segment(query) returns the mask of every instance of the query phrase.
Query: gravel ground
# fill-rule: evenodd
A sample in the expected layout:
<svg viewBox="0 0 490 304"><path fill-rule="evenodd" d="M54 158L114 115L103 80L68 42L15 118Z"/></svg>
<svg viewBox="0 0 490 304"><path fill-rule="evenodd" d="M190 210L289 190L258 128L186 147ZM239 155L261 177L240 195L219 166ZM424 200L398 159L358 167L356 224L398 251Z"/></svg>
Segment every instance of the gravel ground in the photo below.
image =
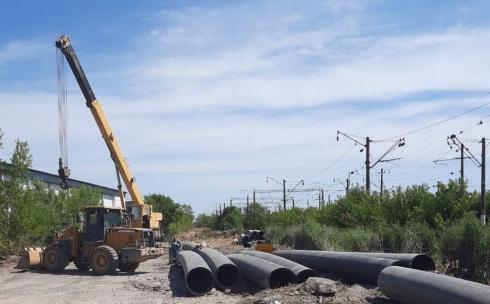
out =
<svg viewBox="0 0 490 304"><path fill-rule="evenodd" d="M0 261L0 303L5 304L16 303L32 304L85 303L105 304L112 303L198 303L219 304L248 303L265 304L310 303L362 304L366 303L377 304L390 304L395 302L383 297L378 290L370 286L348 285L338 282L333 283L338 291L333 295L313 295L306 291L303 284L296 284L272 290L262 290L246 279L242 279L235 289L230 291L221 291L213 289L208 295L198 297L190 296L185 287L183 270L177 265L168 265L168 255L142 263L134 274L118 273L108 276L94 276L89 272L80 272L71 263L64 272L55 274L39 271L18 270L14 268L17 257L11 257L5 261ZM223 248L227 252L236 252L242 248L231 244L233 237L205 237L209 247ZM189 239L204 237L198 233Z"/></svg>

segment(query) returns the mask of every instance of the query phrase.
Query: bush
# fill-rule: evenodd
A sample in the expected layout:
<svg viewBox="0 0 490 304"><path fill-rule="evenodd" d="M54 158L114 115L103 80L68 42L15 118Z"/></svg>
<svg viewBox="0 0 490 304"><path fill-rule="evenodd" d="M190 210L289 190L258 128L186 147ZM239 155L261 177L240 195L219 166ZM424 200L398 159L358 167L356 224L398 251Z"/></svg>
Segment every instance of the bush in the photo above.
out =
<svg viewBox="0 0 490 304"><path fill-rule="evenodd" d="M456 276L475 281L487 284L490 282L489 276L490 272L490 228L482 225L473 215L467 215L455 225L446 229L445 233L442 234L440 240L440 253L444 262L448 262L451 270Z"/></svg>

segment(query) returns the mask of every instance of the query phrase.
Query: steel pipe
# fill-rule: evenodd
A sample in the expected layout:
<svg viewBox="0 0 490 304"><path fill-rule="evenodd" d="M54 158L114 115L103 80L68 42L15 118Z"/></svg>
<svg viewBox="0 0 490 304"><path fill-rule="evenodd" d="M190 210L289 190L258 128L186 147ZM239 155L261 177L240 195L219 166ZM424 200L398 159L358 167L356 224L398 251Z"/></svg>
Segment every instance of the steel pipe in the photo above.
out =
<svg viewBox="0 0 490 304"><path fill-rule="evenodd" d="M371 256L376 257L396 260L400 261L400 266L411 268L419 270L428 270L432 271L435 270L435 263L433 259L429 256L424 254L408 253L394 253L372 252L347 252L353 254L367 256Z"/></svg>
<svg viewBox="0 0 490 304"><path fill-rule="evenodd" d="M202 295L208 293L213 287L213 275L209 267L204 260L200 255L193 251L180 251L177 255L176 259L178 264L181 265L184 271L186 288L194 295Z"/></svg>
<svg viewBox="0 0 490 304"><path fill-rule="evenodd" d="M490 286L448 276L429 272L400 267L392 266L384 269L380 274L378 280L379 289L387 296L395 300L405 304L410 304L414 303L421 304L486 304L490 303Z"/></svg>
<svg viewBox="0 0 490 304"><path fill-rule="evenodd" d="M308 278L316 275L315 271L307 267L287 259L279 256L264 252L251 250L244 250L240 252L243 254L254 256L274 263L284 267L292 271L295 276L297 283L301 283L307 280Z"/></svg>
<svg viewBox="0 0 490 304"><path fill-rule="evenodd" d="M181 241L181 246L182 250L193 250L197 248L198 246L199 245L195 242L191 241Z"/></svg>
<svg viewBox="0 0 490 304"><path fill-rule="evenodd" d="M253 256L241 254L230 254L228 256L230 260L236 264L243 275L255 283L264 288L277 288L286 285L295 281L295 277L292 271L280 265Z"/></svg>
<svg viewBox="0 0 490 304"><path fill-rule="evenodd" d="M386 259L375 257L357 255L349 253L339 252L300 250L281 250L273 252L274 254L311 268L318 272L336 276L349 281L358 282L376 285L378 274L385 268L389 266L398 266L401 262L391 259Z"/></svg>
<svg viewBox="0 0 490 304"><path fill-rule="evenodd" d="M223 289L229 289L233 287L237 282L239 278L239 270L237 266L227 257L218 251L207 247L203 247L196 251L205 261L208 265L213 273L215 282L217 286Z"/></svg>

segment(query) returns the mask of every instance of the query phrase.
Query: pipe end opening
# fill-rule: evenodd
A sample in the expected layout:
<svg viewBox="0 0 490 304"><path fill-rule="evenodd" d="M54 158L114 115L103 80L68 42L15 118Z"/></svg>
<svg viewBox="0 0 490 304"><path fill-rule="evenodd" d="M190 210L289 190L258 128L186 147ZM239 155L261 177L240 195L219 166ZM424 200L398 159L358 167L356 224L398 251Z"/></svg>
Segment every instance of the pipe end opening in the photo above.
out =
<svg viewBox="0 0 490 304"><path fill-rule="evenodd" d="M191 292L196 295L202 295L208 293L213 287L213 282L214 282L212 273L208 269L204 268L194 268L188 273L187 278L187 284Z"/></svg>
<svg viewBox="0 0 490 304"><path fill-rule="evenodd" d="M288 269L284 268L278 268L271 273L269 279L269 287L272 288L276 288L284 286L294 282L295 281L295 277L293 273Z"/></svg>
<svg viewBox="0 0 490 304"><path fill-rule="evenodd" d="M231 264L227 264L220 266L216 273L216 280L219 285L224 288L230 288L234 286L237 282L239 278L239 271L237 267L235 265Z"/></svg>
<svg viewBox="0 0 490 304"><path fill-rule="evenodd" d="M434 260L430 257L426 255L417 255L413 260L411 265L413 269L422 270L427 271L427 270L431 271L435 270L435 264Z"/></svg>

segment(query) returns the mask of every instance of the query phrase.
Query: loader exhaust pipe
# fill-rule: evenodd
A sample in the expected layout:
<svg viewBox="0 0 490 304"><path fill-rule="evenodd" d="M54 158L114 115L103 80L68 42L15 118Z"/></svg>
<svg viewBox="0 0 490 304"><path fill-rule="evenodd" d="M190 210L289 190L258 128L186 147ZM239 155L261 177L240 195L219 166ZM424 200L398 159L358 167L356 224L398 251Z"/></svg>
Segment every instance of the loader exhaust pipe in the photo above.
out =
<svg viewBox="0 0 490 304"><path fill-rule="evenodd" d="M244 250L240 253L247 255L253 256L275 263L288 269L292 271L295 276L297 283L301 283L305 282L308 278L316 275L315 271L307 267L292 261L279 256L264 252L249 250Z"/></svg>
<svg viewBox="0 0 490 304"><path fill-rule="evenodd" d="M489 303L490 295L490 287L485 285L465 280L439 274L401 267L392 266L386 268L379 274L378 283L379 289L387 296L395 300L404 304L418 303L419 304L457 304L461 303L470 304L482 304Z"/></svg>
<svg viewBox="0 0 490 304"><path fill-rule="evenodd" d="M204 247L197 250L196 251L205 261L208 265L213 273L216 284L219 288L225 289L229 289L233 287L237 282L239 278L239 270L237 266L227 257L215 249Z"/></svg>
<svg viewBox="0 0 490 304"><path fill-rule="evenodd" d="M210 269L206 263L203 258L193 251L182 251L177 254L176 261L184 270L185 282L186 287L190 293L197 296L206 294L212 290L213 286L213 275Z"/></svg>
<svg viewBox="0 0 490 304"><path fill-rule="evenodd" d="M231 261L237 265L241 273L246 277L258 285L264 288L277 288L286 285L295 281L294 273L290 270L277 264L254 256L241 254L231 254L227 256Z"/></svg>

